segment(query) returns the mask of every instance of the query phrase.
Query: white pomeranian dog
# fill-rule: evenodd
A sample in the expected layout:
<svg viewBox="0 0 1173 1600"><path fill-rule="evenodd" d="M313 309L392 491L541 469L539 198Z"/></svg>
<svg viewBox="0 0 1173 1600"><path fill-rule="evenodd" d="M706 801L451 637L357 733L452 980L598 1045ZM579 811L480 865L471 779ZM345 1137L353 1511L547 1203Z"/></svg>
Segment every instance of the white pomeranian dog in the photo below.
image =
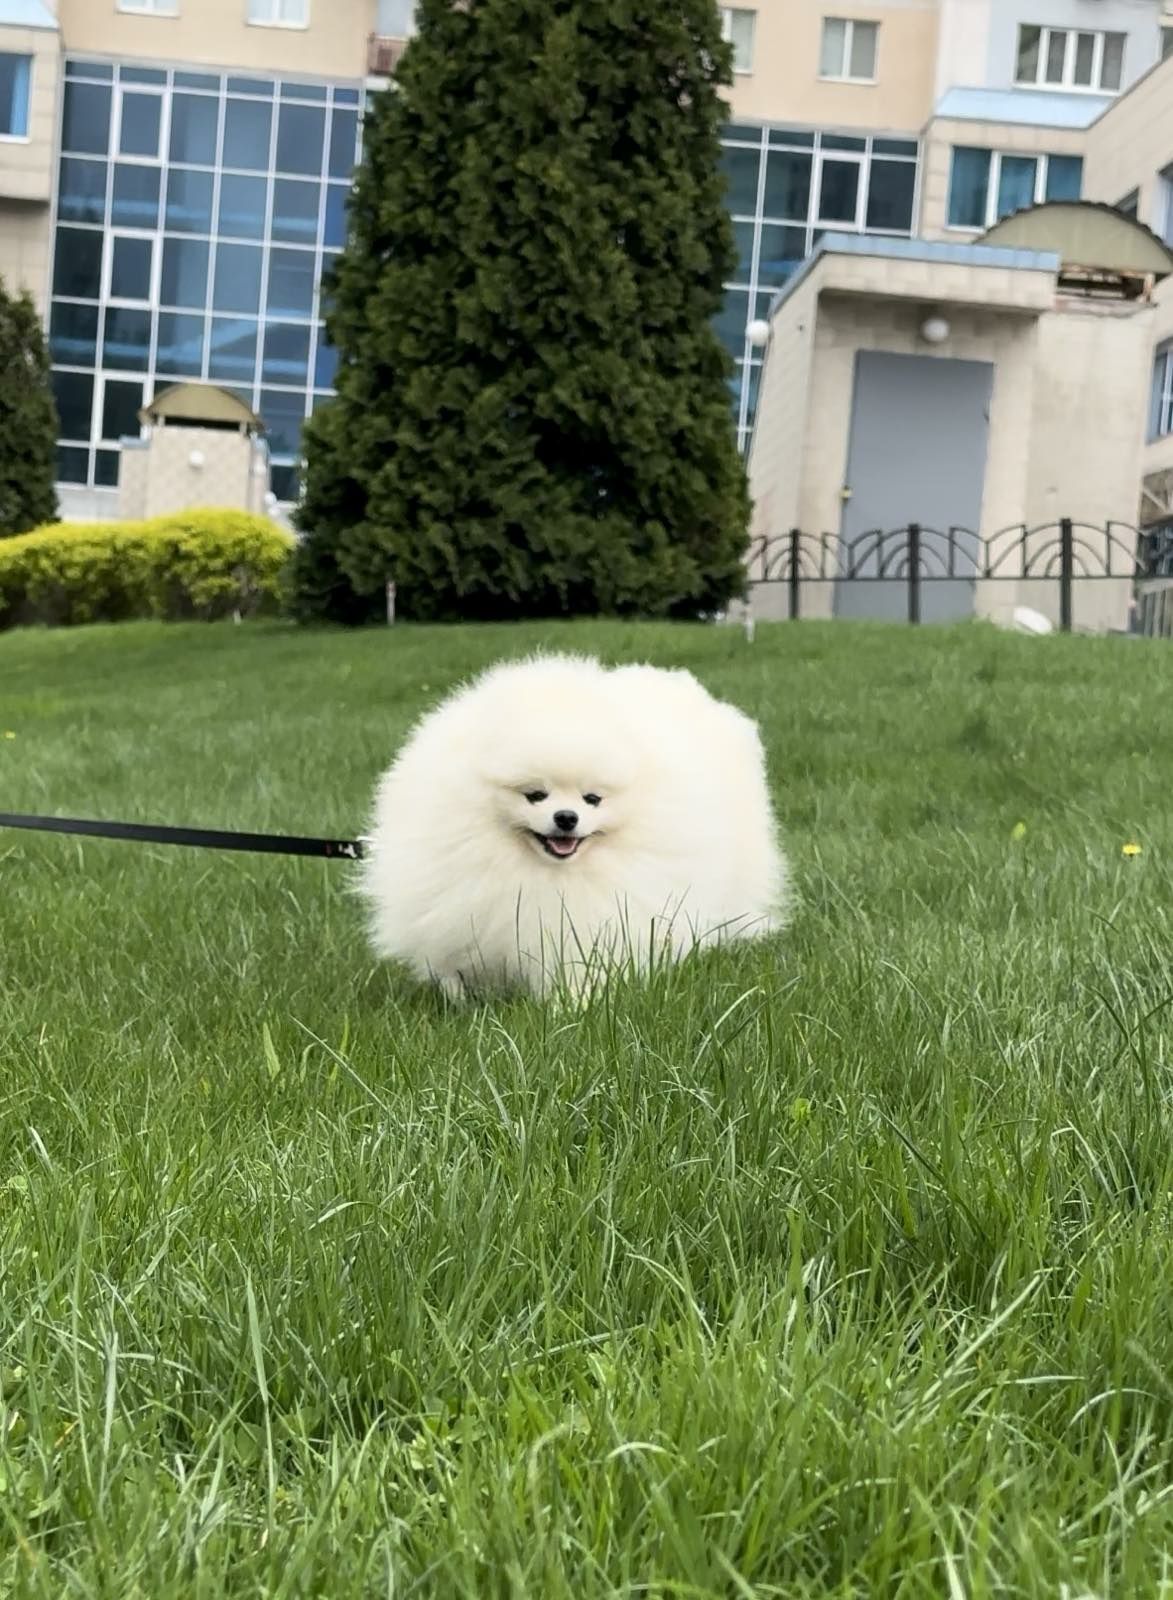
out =
<svg viewBox="0 0 1173 1600"><path fill-rule="evenodd" d="M616 964L644 970L657 958L678 958L696 945L768 935L784 923L787 876L768 793L764 754L756 725L738 710L713 698L689 672L641 666L605 667L593 659L555 655L496 665L421 719L379 786L361 889L370 905L372 940L379 955L406 963L419 978L437 982L452 999L484 989L523 988L541 996L560 984L579 994Z"/></svg>

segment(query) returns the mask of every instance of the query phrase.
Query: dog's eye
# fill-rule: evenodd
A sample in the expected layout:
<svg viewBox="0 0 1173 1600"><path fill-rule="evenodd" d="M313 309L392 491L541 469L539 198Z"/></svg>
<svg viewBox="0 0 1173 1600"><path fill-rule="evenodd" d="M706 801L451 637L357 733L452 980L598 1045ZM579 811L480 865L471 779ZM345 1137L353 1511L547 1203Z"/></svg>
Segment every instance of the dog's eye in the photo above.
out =
<svg viewBox="0 0 1173 1600"><path fill-rule="evenodd" d="M595 807L601 803L601 796L594 793L587 793L582 796L585 803L590 806Z"/></svg>
<svg viewBox="0 0 1173 1600"><path fill-rule="evenodd" d="M531 791L526 792L524 798L531 804L537 804L547 799L548 795L547 791L540 789L536 789Z"/></svg>

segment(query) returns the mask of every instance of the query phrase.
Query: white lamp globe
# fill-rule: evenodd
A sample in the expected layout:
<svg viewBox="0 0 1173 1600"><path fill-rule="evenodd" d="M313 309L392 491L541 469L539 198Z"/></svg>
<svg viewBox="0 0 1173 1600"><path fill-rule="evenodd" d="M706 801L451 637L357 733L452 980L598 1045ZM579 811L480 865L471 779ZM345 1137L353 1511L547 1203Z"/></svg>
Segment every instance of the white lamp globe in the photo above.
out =
<svg viewBox="0 0 1173 1600"><path fill-rule="evenodd" d="M762 319L755 319L748 324L747 331L747 338L752 347L760 349L765 347L768 343L770 330L768 321Z"/></svg>

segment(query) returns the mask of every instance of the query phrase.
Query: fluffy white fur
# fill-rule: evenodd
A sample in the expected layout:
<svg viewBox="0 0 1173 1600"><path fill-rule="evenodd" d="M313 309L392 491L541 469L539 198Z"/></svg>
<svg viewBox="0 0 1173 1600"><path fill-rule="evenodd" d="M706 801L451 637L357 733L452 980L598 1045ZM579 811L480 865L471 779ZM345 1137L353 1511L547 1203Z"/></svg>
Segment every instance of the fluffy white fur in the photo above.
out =
<svg viewBox="0 0 1173 1600"><path fill-rule="evenodd" d="M659 955L678 957L697 943L765 935L782 924L787 876L768 795L764 756L756 725L739 711L715 699L688 673L638 665L609 669L586 657L548 656L495 666L422 718L379 786L362 888L370 906L373 944L382 956L406 962L419 978L436 980L451 997L481 988L523 986L540 995L562 980L575 990L616 960L644 967Z"/></svg>

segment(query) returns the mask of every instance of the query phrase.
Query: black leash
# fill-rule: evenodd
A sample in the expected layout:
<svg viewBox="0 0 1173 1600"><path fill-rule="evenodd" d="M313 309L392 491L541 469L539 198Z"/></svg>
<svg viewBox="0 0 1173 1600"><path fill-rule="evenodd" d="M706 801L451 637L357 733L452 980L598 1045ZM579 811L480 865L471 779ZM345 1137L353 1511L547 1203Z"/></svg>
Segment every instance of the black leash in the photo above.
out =
<svg viewBox="0 0 1173 1600"><path fill-rule="evenodd" d="M363 841L342 841L302 837L49 817L0 812L0 829L20 829L118 840L204 848L208 849L357 861L365 856Z"/></svg>

